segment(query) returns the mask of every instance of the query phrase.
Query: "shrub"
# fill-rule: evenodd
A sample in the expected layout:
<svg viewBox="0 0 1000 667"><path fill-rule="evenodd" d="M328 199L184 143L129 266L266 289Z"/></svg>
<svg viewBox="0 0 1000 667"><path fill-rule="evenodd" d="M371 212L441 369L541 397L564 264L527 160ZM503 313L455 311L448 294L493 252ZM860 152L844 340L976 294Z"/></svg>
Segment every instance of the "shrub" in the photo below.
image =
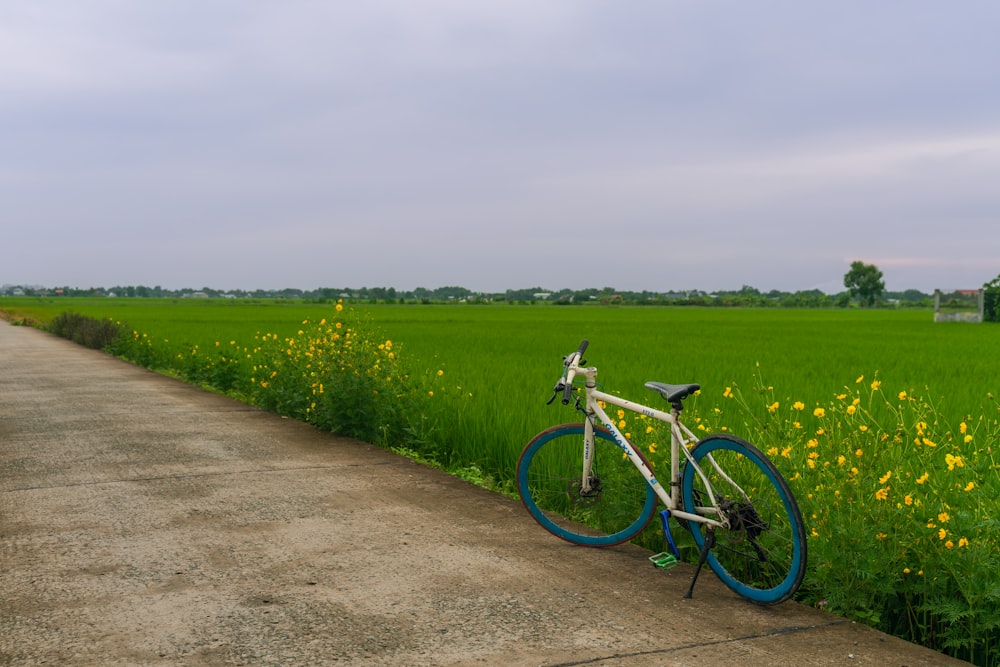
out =
<svg viewBox="0 0 1000 667"><path fill-rule="evenodd" d="M70 312L63 312L52 319L47 328L50 332L84 346L92 349L105 350L114 347L125 334L127 328L123 325L108 319L97 319Z"/></svg>

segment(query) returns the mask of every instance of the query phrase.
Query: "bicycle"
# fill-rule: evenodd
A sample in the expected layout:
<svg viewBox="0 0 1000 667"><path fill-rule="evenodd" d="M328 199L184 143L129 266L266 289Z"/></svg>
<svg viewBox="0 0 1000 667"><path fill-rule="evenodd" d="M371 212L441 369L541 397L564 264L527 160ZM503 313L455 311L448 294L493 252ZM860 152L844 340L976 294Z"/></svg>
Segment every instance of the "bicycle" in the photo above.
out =
<svg viewBox="0 0 1000 667"><path fill-rule="evenodd" d="M773 463L755 446L730 434L712 434L700 439L681 422L682 401L700 389L698 384L645 383L671 404L668 412L627 400L598 389L596 368L584 366L585 339L576 351L563 358L563 374L555 386L549 405L562 393L561 403L567 406L576 390L576 409L584 414L583 422L557 425L540 432L526 444L517 467L517 486L525 508L538 523L554 535L575 544L596 547L612 546L633 539L650 523L659 501L666 508L659 513L669 551L649 558L662 570L676 565L680 557L667 521L672 517L691 534L699 552L698 564L685 597L690 599L699 574L706 562L727 587L755 603L770 605L788 600L801 584L806 569L807 547L802 517L790 488ZM625 437L603 406L614 406L669 425L671 438L669 482L662 484L644 453ZM573 380L584 377L583 400Z"/></svg>

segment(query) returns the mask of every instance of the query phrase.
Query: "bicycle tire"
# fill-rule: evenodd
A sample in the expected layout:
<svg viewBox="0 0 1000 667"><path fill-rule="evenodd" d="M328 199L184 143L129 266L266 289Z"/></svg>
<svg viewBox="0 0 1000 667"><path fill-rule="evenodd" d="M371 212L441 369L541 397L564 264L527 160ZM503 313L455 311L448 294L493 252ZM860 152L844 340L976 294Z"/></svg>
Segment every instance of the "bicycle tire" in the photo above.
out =
<svg viewBox="0 0 1000 667"><path fill-rule="evenodd" d="M537 434L525 447L518 463L517 474L518 489L522 502L529 513L539 524L554 535L575 544L594 547L610 546L628 541L642 531L652 518L657 504L656 495L607 430L595 429L594 471L599 481L598 488L585 496L580 494L584 435L584 423L555 425Z"/></svg>
<svg viewBox="0 0 1000 667"><path fill-rule="evenodd" d="M740 595L759 604L772 605L788 600L799 587L805 574L807 555L807 541L801 514L790 488L775 466L760 450L740 438L719 434L702 439L691 451L692 458L707 476L720 505L728 505L727 512L732 529L716 529L716 544L709 553L707 563L724 584ZM698 514L697 506L707 504L704 484L693 465L689 463L685 468L682 480L682 501L686 511ZM750 496L750 504L718 473L707 459L708 455ZM700 550L706 539L705 524L689 522L689 529Z"/></svg>

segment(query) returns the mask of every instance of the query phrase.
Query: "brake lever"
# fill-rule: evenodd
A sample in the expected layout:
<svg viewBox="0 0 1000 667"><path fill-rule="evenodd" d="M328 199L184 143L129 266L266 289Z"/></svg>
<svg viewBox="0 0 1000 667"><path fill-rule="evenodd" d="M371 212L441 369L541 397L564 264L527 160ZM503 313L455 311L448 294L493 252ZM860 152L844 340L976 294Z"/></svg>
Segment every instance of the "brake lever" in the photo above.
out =
<svg viewBox="0 0 1000 667"><path fill-rule="evenodd" d="M565 385L562 381L558 381L553 390L553 394L551 398L547 401L546 405L551 405L556 399L560 392L564 391Z"/></svg>

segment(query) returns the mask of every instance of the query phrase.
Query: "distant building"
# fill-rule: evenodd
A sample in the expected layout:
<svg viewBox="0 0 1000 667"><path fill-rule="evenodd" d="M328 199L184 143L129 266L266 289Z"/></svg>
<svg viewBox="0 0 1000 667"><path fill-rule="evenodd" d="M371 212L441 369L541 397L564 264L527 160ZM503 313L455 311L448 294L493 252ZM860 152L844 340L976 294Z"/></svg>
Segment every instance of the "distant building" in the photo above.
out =
<svg viewBox="0 0 1000 667"><path fill-rule="evenodd" d="M985 302L983 289L965 289L945 291L937 289L934 295L934 322L964 322L979 323L984 321L984 308Z"/></svg>

